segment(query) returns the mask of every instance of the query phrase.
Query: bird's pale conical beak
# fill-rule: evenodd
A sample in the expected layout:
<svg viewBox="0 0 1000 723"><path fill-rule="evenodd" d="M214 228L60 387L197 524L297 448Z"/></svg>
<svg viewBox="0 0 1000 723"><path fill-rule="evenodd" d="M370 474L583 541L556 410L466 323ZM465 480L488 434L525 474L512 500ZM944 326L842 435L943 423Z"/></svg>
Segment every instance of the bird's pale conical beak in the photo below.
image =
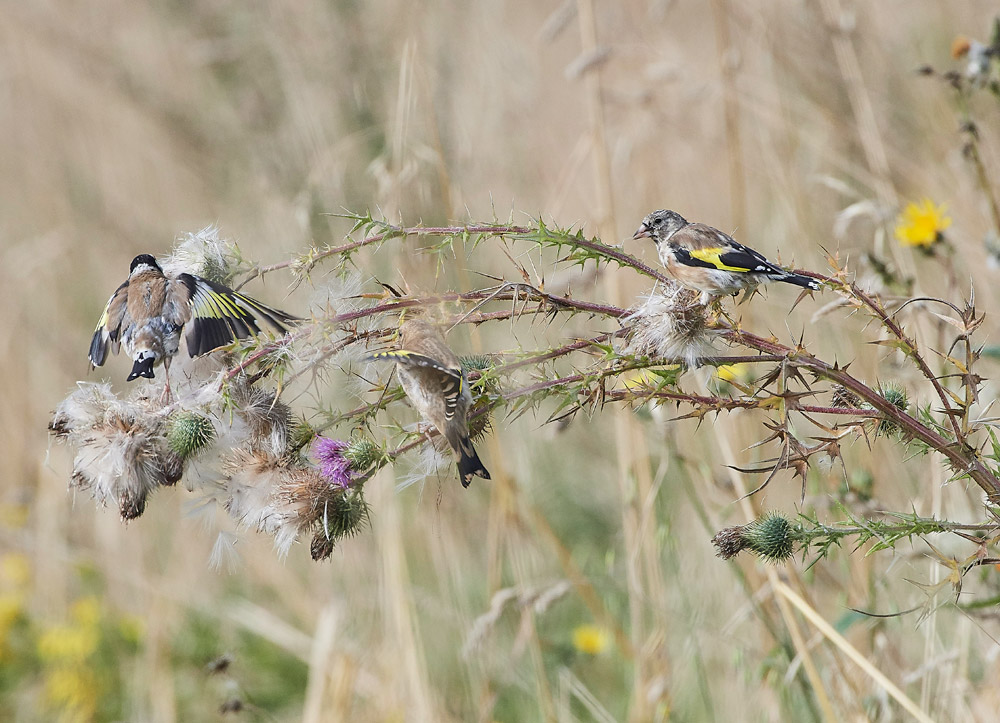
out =
<svg viewBox="0 0 1000 723"><path fill-rule="evenodd" d="M649 228L644 222L636 231L633 235L633 239L648 238L652 238L651 233Z"/></svg>

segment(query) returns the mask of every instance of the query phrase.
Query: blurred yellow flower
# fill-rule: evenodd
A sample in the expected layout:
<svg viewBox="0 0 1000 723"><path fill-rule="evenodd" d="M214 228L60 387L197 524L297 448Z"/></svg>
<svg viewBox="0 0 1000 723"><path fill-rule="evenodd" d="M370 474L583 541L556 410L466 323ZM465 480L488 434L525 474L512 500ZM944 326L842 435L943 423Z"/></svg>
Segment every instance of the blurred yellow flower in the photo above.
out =
<svg viewBox="0 0 1000 723"><path fill-rule="evenodd" d="M15 529L19 529L25 526L28 520L29 510L28 505L18 504L0 504L0 525Z"/></svg>
<svg viewBox="0 0 1000 723"><path fill-rule="evenodd" d="M96 711L98 698L98 686L92 672L86 669L74 668L60 668L47 673L45 683L45 694L50 704L62 709L59 721L91 721Z"/></svg>
<svg viewBox="0 0 1000 723"><path fill-rule="evenodd" d="M738 363L718 366L715 373L719 379L726 382L743 381L747 380L750 375L751 365L746 363Z"/></svg>
<svg viewBox="0 0 1000 723"><path fill-rule="evenodd" d="M30 564L27 557L20 553L8 553L0 557L0 581L10 587L17 589L22 588L26 585L30 578Z"/></svg>
<svg viewBox="0 0 1000 723"><path fill-rule="evenodd" d="M928 248L941 239L942 232L951 225L952 219L945 214L946 204L936 205L929 199L924 199L918 203L910 202L904 209L896 225L895 233L902 245L917 247Z"/></svg>
<svg viewBox="0 0 1000 723"><path fill-rule="evenodd" d="M90 628L80 628L68 626L56 626L42 633L39 637L37 644L38 653L43 660L51 662L82 663L97 649L99 638L97 630Z"/></svg>
<svg viewBox="0 0 1000 723"><path fill-rule="evenodd" d="M92 628L97 626L100 619L100 604L96 597L92 596L87 596L76 601L72 606L70 611L72 617L80 626Z"/></svg>
<svg viewBox="0 0 1000 723"><path fill-rule="evenodd" d="M579 652L590 655L597 655L606 650L610 642L610 636L607 630L601 627L590 624L586 624L576 627L573 631L572 635L573 645Z"/></svg>

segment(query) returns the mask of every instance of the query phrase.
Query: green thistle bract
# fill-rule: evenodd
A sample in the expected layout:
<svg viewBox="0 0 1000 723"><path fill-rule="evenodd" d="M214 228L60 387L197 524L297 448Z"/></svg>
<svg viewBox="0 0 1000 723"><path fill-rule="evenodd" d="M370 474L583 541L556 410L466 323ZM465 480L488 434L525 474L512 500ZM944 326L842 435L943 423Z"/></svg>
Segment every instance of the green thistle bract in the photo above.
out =
<svg viewBox="0 0 1000 723"><path fill-rule="evenodd" d="M460 357L460 362L463 369L466 373L474 371L483 372L491 369L495 366L496 362L493 355L473 355Z"/></svg>
<svg viewBox="0 0 1000 723"><path fill-rule="evenodd" d="M777 513L768 513L747 525L744 529L743 536L746 543L746 548L769 562L780 562L790 557L794 552L795 535L793 526L787 519Z"/></svg>
<svg viewBox="0 0 1000 723"><path fill-rule="evenodd" d="M897 384L890 384L878 389L880 395L887 401L902 412L906 412L909 406L909 402L907 394L904 388ZM879 421L876 432L877 436L889 436L899 431L898 425L886 419Z"/></svg>
<svg viewBox="0 0 1000 723"><path fill-rule="evenodd" d="M351 462L351 467L358 472L363 472L380 463L384 458L384 452L375 441L368 437L358 436L352 438L343 452L343 456Z"/></svg>
<svg viewBox="0 0 1000 723"><path fill-rule="evenodd" d="M215 437L215 431L210 419L193 412L177 412L168 419L166 438L170 449L183 459L189 458L208 445Z"/></svg>
<svg viewBox="0 0 1000 723"><path fill-rule="evenodd" d="M288 446L289 452L297 452L307 445L311 443L317 433L310 423L303 418L296 418L292 420L288 438Z"/></svg>
<svg viewBox="0 0 1000 723"><path fill-rule="evenodd" d="M368 504L359 490L348 491L329 502L320 521L325 529L326 536L334 543L347 536L356 534L363 525L367 522L369 514ZM325 530L321 530L318 534L323 535Z"/></svg>

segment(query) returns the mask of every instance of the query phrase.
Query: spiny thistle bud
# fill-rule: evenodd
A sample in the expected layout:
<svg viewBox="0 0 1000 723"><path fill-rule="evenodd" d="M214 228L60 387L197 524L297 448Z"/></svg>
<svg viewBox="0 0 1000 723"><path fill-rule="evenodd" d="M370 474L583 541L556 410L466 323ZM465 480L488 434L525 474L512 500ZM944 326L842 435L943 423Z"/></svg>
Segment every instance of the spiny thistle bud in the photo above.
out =
<svg viewBox="0 0 1000 723"><path fill-rule="evenodd" d="M289 431L288 446L289 452L293 453L297 452L307 445L311 443L316 436L316 431L309 422L300 417L293 420Z"/></svg>
<svg viewBox="0 0 1000 723"><path fill-rule="evenodd" d="M331 554L337 542L347 536L356 534L369 518L369 508L360 490L347 491L327 501L320 519L321 529L314 534L310 547L311 557L317 561L327 559Z"/></svg>
<svg viewBox="0 0 1000 723"><path fill-rule="evenodd" d="M359 435L352 438L342 452L344 457L349 461L352 469L358 472L363 472L382 462L385 457L384 450L371 438Z"/></svg>
<svg viewBox="0 0 1000 723"><path fill-rule="evenodd" d="M767 561L776 563L788 558L793 554L796 540L795 528L787 519L777 513L769 513L746 525L727 528L720 531L713 537L712 542L717 548L717 554L724 559L730 559L743 550L748 550Z"/></svg>
<svg viewBox="0 0 1000 723"><path fill-rule="evenodd" d="M182 411L171 415L167 422L166 438L170 449L182 460L188 459L207 446L215 437L215 431L211 421L207 418L194 412Z"/></svg>
<svg viewBox="0 0 1000 723"><path fill-rule="evenodd" d="M468 374L475 372L481 373L490 370L495 366L496 360L492 355L484 354L482 355L473 355L460 357L460 363L463 370Z"/></svg>
<svg viewBox="0 0 1000 723"><path fill-rule="evenodd" d="M470 410L468 422L470 439L475 442L479 441L487 435L491 430L492 426L492 420L490 411L485 403L476 405Z"/></svg>
<svg viewBox="0 0 1000 723"><path fill-rule="evenodd" d="M879 387L878 391L881 396L900 411L906 412L909 406L909 401L905 390L902 386L895 384L890 384L884 387ZM876 431L877 436L888 436L896 433L900 431L899 427L891 421L887 419L883 419L878 424Z"/></svg>
<svg viewBox="0 0 1000 723"><path fill-rule="evenodd" d="M322 521L330 538L335 542L347 536L356 534L369 519L369 508L361 490L352 490L345 493L332 500Z"/></svg>

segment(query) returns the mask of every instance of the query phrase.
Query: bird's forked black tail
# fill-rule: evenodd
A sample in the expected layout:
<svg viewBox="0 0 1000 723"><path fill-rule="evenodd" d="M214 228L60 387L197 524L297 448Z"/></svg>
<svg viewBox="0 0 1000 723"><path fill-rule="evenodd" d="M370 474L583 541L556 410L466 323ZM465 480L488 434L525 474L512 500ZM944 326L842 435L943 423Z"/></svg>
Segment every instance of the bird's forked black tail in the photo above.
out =
<svg viewBox="0 0 1000 723"><path fill-rule="evenodd" d="M142 353L135 361L131 372L126 381L132 381L139 377L143 377L151 379L154 378L153 368L156 358L153 354Z"/></svg>
<svg viewBox="0 0 1000 723"><path fill-rule="evenodd" d="M477 453L472 444L471 440L466 437L456 451L459 453L458 469L463 487L467 488L475 475L485 479L490 479L490 475L479 458Z"/></svg>
<svg viewBox="0 0 1000 723"><path fill-rule="evenodd" d="M804 275L792 273L786 273L786 274L776 279L777 280L792 284L805 288L813 290L818 290L820 286L818 280Z"/></svg>

